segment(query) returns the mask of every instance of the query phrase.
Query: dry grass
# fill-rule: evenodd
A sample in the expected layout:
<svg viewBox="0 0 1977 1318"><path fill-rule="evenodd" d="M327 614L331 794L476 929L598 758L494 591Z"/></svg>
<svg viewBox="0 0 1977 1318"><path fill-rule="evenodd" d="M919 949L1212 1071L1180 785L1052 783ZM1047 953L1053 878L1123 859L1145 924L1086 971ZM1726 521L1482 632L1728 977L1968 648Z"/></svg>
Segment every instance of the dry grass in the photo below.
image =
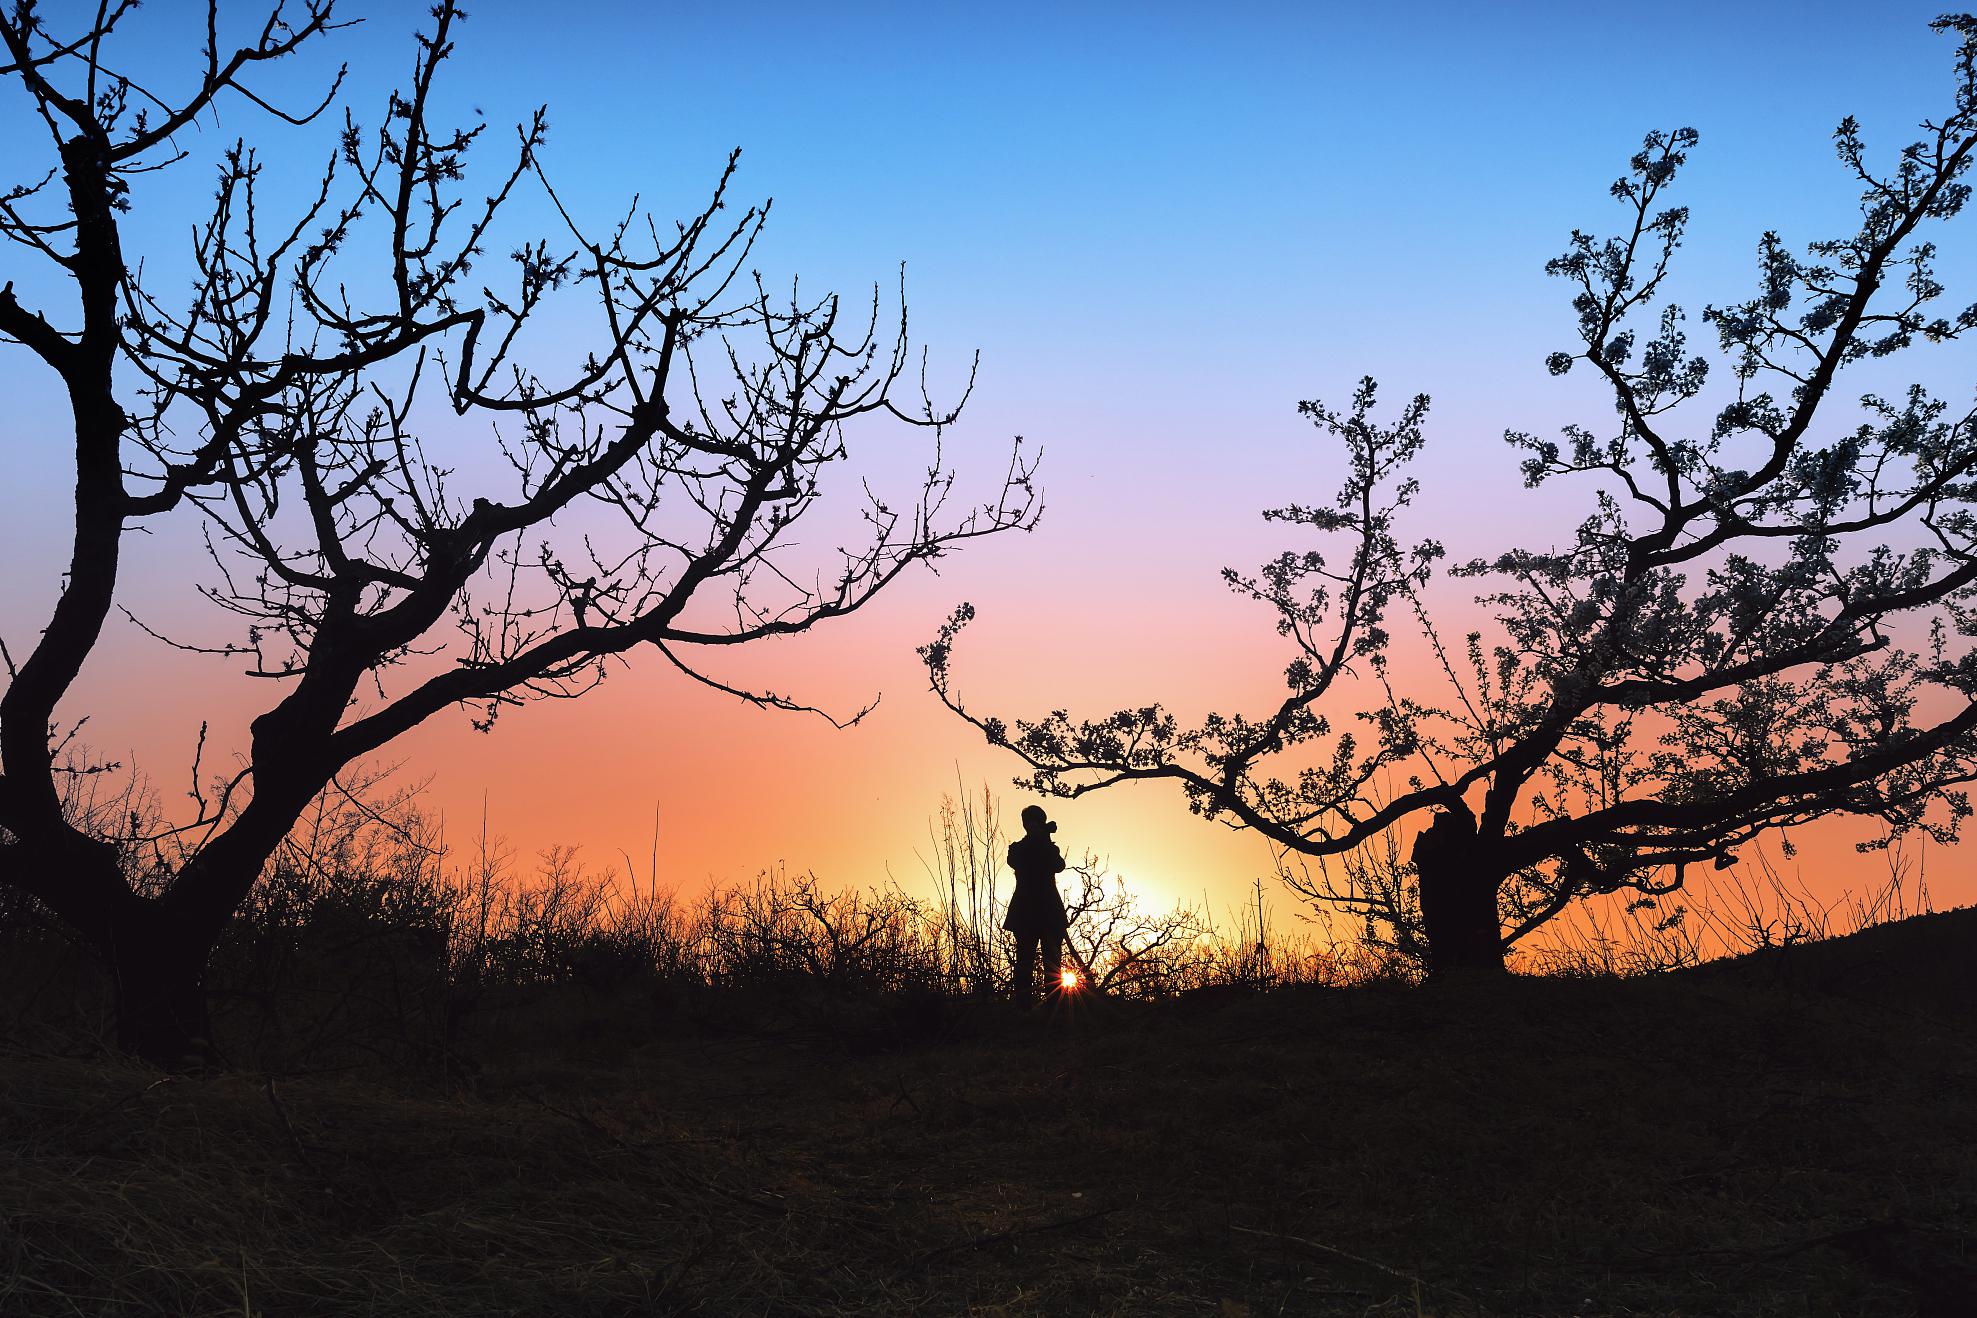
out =
<svg viewBox="0 0 1977 1318"><path fill-rule="evenodd" d="M1955 912L1670 975L1629 980L1518 980L1496 994L1395 988L1192 994L1164 1004L1079 1004L1052 1017L1017 1017L992 1004L871 1005L772 1033L746 1024L747 1011L664 1013L637 998L552 993L481 1024L452 1080L393 1072L168 1079L118 1061L11 1054L0 1071L0 1312L30 1314L1208 1313L1213 1314L1963 1314L1977 1311L1977 1264L1968 1255L1976 1194L1977 912Z"/></svg>

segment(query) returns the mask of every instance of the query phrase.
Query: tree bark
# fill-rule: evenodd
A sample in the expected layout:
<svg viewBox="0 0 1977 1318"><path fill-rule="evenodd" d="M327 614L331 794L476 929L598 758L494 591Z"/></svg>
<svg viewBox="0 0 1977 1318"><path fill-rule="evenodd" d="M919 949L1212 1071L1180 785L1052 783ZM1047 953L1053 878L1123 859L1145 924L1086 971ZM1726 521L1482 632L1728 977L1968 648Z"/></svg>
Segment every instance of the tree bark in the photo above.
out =
<svg viewBox="0 0 1977 1318"><path fill-rule="evenodd" d="M203 977L212 944L170 920L152 902L134 899L132 907L117 919L105 949L113 982L118 1047L163 1069L178 1071L201 1069L216 1062Z"/></svg>

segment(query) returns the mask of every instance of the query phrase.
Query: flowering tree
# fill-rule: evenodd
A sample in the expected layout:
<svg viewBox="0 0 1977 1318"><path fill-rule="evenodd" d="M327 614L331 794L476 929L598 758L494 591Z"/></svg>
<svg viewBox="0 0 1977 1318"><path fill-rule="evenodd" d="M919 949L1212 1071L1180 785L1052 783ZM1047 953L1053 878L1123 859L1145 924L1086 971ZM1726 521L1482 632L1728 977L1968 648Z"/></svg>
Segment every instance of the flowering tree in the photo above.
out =
<svg viewBox="0 0 1977 1318"><path fill-rule="evenodd" d="M1498 631L1446 647L1422 594L1440 546L1401 546L1395 527L1416 489L1402 468L1420 449L1428 400L1418 397L1390 424L1378 423L1370 380L1343 414L1308 402L1302 411L1346 449L1347 479L1332 504L1283 508L1265 516L1345 541L1350 552L1288 551L1253 577L1225 573L1234 588L1269 605L1293 650L1283 702L1260 717L1216 714L1188 727L1158 705L1080 722L1061 712L1012 724L969 711L953 692L955 634L974 615L965 605L923 652L938 698L1026 763L1034 790L1071 796L1142 780L1180 783L1193 810L1324 863L1306 890L1418 926L1432 971L1502 968L1505 949L1587 894L1672 892L1694 863L1725 864L1761 833L1845 813L1950 840L1970 809L1961 788L1977 767L1977 417L1917 387L1848 404L1837 383L1846 369L1977 327L1977 307L1943 315L1930 233L1963 211L1977 135L1977 19L1952 15L1934 26L1958 41L1950 110L1878 171L1852 118L1834 135L1841 164L1861 195L1858 228L1795 253L1773 232L1759 240L1757 293L1703 312L1718 352L1692 351L1679 307L1656 306L1689 217L1665 199L1698 135L1691 129L1652 133L1611 191L1625 218L1616 238L1577 233L1547 271L1571 286L1578 341L1547 360L1552 375L1591 369L1615 402L1608 428L1568 427L1560 441L1512 432L1528 486L1573 479L1591 487L1588 512L1563 547L1512 550L1453 569L1484 583ZM1450 693L1396 692L1388 681L1388 616L1413 614ZM1367 852L1431 813L1406 862L1370 863ZM1365 879L1411 868L1413 893ZM1333 710L1354 690L1375 692L1346 720Z"/></svg>
<svg viewBox="0 0 1977 1318"><path fill-rule="evenodd" d="M52 616L18 664L9 653L0 705L0 882L33 895L101 950L115 976L122 1043L162 1062L200 1051L206 1031L201 977L212 946L299 814L342 770L437 713L461 706L484 728L516 701L583 694L617 657L648 649L691 676L761 705L807 710L789 695L738 688L704 672L697 657L851 614L912 565L1033 518L1030 468L1019 452L987 501L954 509L938 438L956 413L911 387L904 313L771 293L745 266L766 208L727 215L732 158L703 210L665 227L635 211L595 232L570 215L543 170L544 114L522 125L493 183L466 190L467 164L485 129L435 124L432 91L465 15L442 0L417 42L409 83L369 128L349 116L318 188L282 219L261 188L262 155L238 142L219 161L213 210L192 238L189 298L142 279L131 179L180 160L179 137L223 100L246 102L289 124L309 123L335 100L287 111L256 77L340 25L331 0L274 5L231 51L217 4L207 6L191 88L175 96L122 73L112 57L135 0L92 6L77 31L58 31L26 0L0 15L6 76L25 94L13 142L44 142L51 164L0 196L0 234L53 277L43 306L9 281L0 293L0 336L52 373L73 411L73 550ZM168 515L202 518L214 564L204 595L241 622L233 639L193 646L232 659L271 690L237 776L209 784L194 766L197 817L154 836L107 836L78 822L67 788L93 766L65 754L78 717L62 705L114 612L128 538ZM935 437L913 492L895 503L868 491L851 539L821 564L791 558L792 529L817 505L854 427L887 417ZM505 237L515 198L532 189L550 232ZM570 353L571 312L542 334L545 307L588 305L593 329ZM512 251L506 267L477 268L494 242ZM132 852L146 856L142 884L129 873Z"/></svg>

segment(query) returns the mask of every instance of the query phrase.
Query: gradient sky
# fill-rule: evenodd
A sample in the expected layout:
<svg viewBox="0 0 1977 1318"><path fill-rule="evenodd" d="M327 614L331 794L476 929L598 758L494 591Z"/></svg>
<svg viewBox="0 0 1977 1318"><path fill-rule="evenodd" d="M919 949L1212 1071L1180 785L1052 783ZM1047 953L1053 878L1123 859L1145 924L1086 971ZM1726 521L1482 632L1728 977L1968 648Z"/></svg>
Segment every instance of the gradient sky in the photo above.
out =
<svg viewBox="0 0 1977 1318"><path fill-rule="evenodd" d="M1240 5L698 5L480 0L463 30L449 95L501 126L546 101L554 124L546 161L575 210L603 220L636 191L661 218L696 210L730 147L743 147L740 195L776 199L761 269L855 292L907 265L915 335L952 374L979 348L981 381L957 435L966 472L989 478L1011 434L1043 446L1047 514L1038 532L983 543L892 590L861 617L711 667L843 710L883 692L878 712L850 732L725 701L645 662L586 699L506 714L492 739L447 714L401 742L397 752L463 844L483 809L524 854L554 842L579 842L597 863L646 854L656 806L661 874L688 889L783 862L838 884L914 877L942 794L1006 781L1015 769L934 704L913 651L960 599L981 609L957 661L957 689L984 711L1102 710L1161 699L1184 714L1272 700L1282 659L1265 615L1227 595L1217 569L1250 566L1281 545L1255 514L1268 503L1330 496L1337 471L1294 410L1299 398L1345 399L1362 373L1380 378L1392 403L1420 389L1436 399L1415 531L1445 538L1455 558L1568 535L1585 493L1525 494L1500 433L1611 415L1584 381L1548 378L1542 357L1571 341L1567 291L1541 273L1572 227L1612 228L1606 188L1649 128L1694 125L1703 135L1677 199L1693 211L1675 295L1690 307L1743 295L1762 228L1798 241L1845 228L1853 197L1830 155L1831 129L1849 112L1888 150L1944 101L1950 44L1927 31L1932 3ZM151 772L175 795L202 717L237 744L256 691L214 661L172 653L119 626L68 711L93 713L86 740ZM1151 895L1233 901L1272 861L1263 843L1188 818L1177 795L1147 787L1056 806L1067 846L1098 851ZM67 483L53 398L15 350L0 350L10 475L0 492L0 631L18 650L47 614L67 527L46 489ZM195 159L139 192L141 244L167 272L211 176L204 161L236 132L280 147L270 173L298 188L327 146L236 102L191 142ZM350 99L364 121L408 68L415 6L377 3L275 91L347 59ZM187 591L190 541L163 529L131 571L126 600L221 636ZM169 3L141 13L142 65L166 75L194 54ZM1969 373L1963 347L1905 368L1955 396ZM1939 901L1977 897L1952 856L1930 862ZM911 469L895 436L853 457L878 473ZM40 144L0 138L5 178L35 170ZM1941 263L1954 288L1974 262L1952 242ZM0 278L38 279L10 252ZM1819 881L1846 883L1850 853Z"/></svg>

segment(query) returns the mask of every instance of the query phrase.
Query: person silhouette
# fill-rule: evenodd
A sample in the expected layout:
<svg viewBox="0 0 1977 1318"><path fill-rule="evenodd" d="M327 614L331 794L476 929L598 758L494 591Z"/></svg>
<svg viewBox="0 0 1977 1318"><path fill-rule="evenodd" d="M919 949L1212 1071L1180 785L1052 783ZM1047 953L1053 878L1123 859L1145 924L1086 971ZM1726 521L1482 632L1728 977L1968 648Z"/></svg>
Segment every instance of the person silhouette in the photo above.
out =
<svg viewBox="0 0 1977 1318"><path fill-rule="evenodd" d="M1034 993L1034 972L1041 952L1048 993L1053 994L1060 988L1063 945L1068 928L1068 916L1056 886L1055 875L1066 868L1064 857L1051 836L1057 828L1039 805L1029 805L1020 813L1025 835L1009 845L1007 860L1017 879L1002 927L1014 935L1017 943L1013 997L1017 1003L1029 1003Z"/></svg>

